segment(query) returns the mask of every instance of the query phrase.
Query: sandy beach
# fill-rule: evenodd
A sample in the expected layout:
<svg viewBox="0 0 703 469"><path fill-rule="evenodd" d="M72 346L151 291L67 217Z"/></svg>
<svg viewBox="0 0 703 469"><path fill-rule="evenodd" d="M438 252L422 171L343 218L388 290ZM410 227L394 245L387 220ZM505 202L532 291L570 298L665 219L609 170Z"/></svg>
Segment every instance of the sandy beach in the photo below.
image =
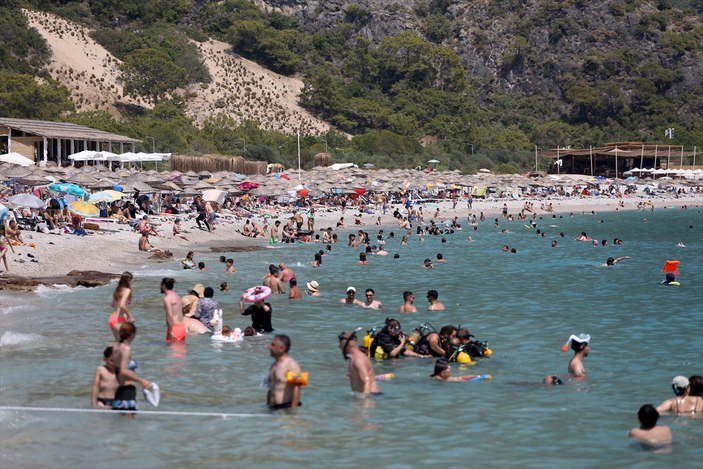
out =
<svg viewBox="0 0 703 469"><path fill-rule="evenodd" d="M99 231L90 231L88 236L60 235L23 231L22 235L27 244L32 243L36 246L14 246L15 253L8 252L9 274L27 277L43 277L64 275L73 270L92 270L111 273L120 273L133 267L162 262L179 262L191 249L197 253L213 253L213 248L222 247L251 248L258 247L264 248L268 243L267 238L248 238L239 233L245 222L244 218L238 219L224 211L213 233L198 229L194 216L185 215L181 216L183 228L189 233L185 235L191 242L172 236L172 220L153 215L150 220L162 236L149 238L155 248L172 251L174 260L152 260L151 253L137 251L139 236L129 225L113 223L101 225ZM469 212L466 199L462 197L454 210L451 201L424 204L425 224L429 224L438 206L440 210L440 216L434 220L439 223L458 217L459 224L466 225L466 218L469 213L479 216L482 211L488 220L501 215L503 204L507 204L509 213L517 214L527 200L533 200L538 218L585 212L601 212L623 210L636 210L638 203L651 200L655 210L678 209L684 205L693 208L703 206L703 196L696 194L678 198L652 197L632 197L623 199L625 207L621 208L617 198L557 198L509 200L496 199L488 200L474 199L473 210ZM361 218L364 225L354 225L354 215L359 211L349 207L344 214L346 228L336 228L336 223L342 215L341 207L317 208L315 216L316 231L329 227L342 233L362 229L372 231L383 227L390 230L399 226L393 215L394 208L403 209L399 203L388 208L385 215L364 213ZM285 221L291 216L293 208L282 208L278 219ZM553 203L553 213L538 209L542 203ZM376 226L377 216L381 216L381 226ZM255 215L254 220L262 224L262 219ZM346 235L340 235L340 242L345 242ZM303 216L307 220L306 211L302 209ZM269 226L274 222L274 218L269 220ZM523 223L516 219L514 223Z"/></svg>

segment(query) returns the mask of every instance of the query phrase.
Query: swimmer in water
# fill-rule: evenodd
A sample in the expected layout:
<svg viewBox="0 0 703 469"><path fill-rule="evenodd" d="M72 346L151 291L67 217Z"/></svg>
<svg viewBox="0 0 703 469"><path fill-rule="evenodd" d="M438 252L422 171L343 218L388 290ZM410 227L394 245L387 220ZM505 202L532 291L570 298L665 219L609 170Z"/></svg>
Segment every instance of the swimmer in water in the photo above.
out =
<svg viewBox="0 0 703 469"><path fill-rule="evenodd" d="M694 375L689 378L682 376L676 376L672 381L672 387L675 397L668 399L656 408L659 413L670 412L680 416L695 416L703 412L703 377L698 375Z"/></svg>
<svg viewBox="0 0 703 469"><path fill-rule="evenodd" d="M661 284L666 285L675 286L679 286L679 284L676 280L675 274L671 272L667 272L669 273L666 273L665 280L661 282Z"/></svg>
<svg viewBox="0 0 703 469"><path fill-rule="evenodd" d="M414 301L414 294L410 291L403 291L403 298L404 302L399 308L399 312L417 312L417 308L413 305Z"/></svg>
<svg viewBox="0 0 703 469"><path fill-rule="evenodd" d="M644 444L655 446L669 445L672 441L672 434L669 426L657 426L657 422L660 416L658 411L650 404L646 404L639 409L638 413L638 417L640 424L640 428L633 428L629 431L628 436L635 439Z"/></svg>
<svg viewBox="0 0 703 469"><path fill-rule="evenodd" d="M464 377L460 376L455 377L451 376L451 366L445 358L440 358L435 361L434 372L429 376L432 380L441 381L452 381L454 382L465 381L468 380Z"/></svg>
<svg viewBox="0 0 703 469"><path fill-rule="evenodd" d="M609 257L606 261L606 263L602 264L601 267L609 267L614 265L623 260L630 259L630 257L628 256L622 256L624 257L612 258L614 257Z"/></svg>
<svg viewBox="0 0 703 469"><path fill-rule="evenodd" d="M546 376L545 376L542 382L543 384L551 386L557 385L561 385L564 383L563 382L558 376L554 375L548 375Z"/></svg>
<svg viewBox="0 0 703 469"><path fill-rule="evenodd" d="M438 301L438 292L433 289L427 292L427 299L429 303L430 303L428 307L428 311L441 311L445 310L444 304Z"/></svg>
<svg viewBox="0 0 703 469"><path fill-rule="evenodd" d="M367 355L359 347L356 332L343 332L338 336L339 342L339 346L345 359L349 361L347 373L352 391L364 394L377 394L379 390L374 370L370 360Z"/></svg>
<svg viewBox="0 0 703 469"><path fill-rule="evenodd" d="M570 341L571 345L571 349L574 351L574 355L571 359L568 366L568 372L575 378L580 380L585 379L586 371L583 362L590 352L590 335L586 334L580 334L579 336L571 335L562 348L562 351L565 352Z"/></svg>

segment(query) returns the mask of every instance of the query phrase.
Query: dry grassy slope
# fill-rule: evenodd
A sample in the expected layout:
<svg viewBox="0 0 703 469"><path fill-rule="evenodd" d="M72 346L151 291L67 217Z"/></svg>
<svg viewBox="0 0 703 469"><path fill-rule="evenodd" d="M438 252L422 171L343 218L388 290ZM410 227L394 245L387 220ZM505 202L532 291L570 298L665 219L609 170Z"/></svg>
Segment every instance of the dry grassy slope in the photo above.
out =
<svg viewBox="0 0 703 469"><path fill-rule="evenodd" d="M329 129L329 125L313 116L298 105L298 98L303 87L302 80L278 75L250 61L228 53L228 44L212 40L197 45L213 79L210 84L197 84L179 92L186 100L188 114L200 125L208 118L220 114L228 115L237 122L248 120L258 121L261 128L292 133L300 128L303 133L320 133ZM90 38L89 29L48 13L24 10L30 25L35 28L50 45L53 59L48 67L51 76L69 88L78 111L103 109L118 117L118 112L115 106L117 102L136 104L147 107L152 105L142 100L123 96L119 61L100 45Z"/></svg>

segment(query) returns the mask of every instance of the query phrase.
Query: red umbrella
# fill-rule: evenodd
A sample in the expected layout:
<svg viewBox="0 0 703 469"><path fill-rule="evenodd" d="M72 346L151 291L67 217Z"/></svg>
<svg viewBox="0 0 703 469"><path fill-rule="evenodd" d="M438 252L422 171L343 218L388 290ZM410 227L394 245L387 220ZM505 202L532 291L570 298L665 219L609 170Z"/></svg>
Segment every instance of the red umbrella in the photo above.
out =
<svg viewBox="0 0 703 469"><path fill-rule="evenodd" d="M364 188L354 188L354 193L355 191L357 195L364 195L366 191L366 189Z"/></svg>
<svg viewBox="0 0 703 469"><path fill-rule="evenodd" d="M308 196L309 192L309 190L307 189L302 189L297 191L297 196L300 197L304 198Z"/></svg>

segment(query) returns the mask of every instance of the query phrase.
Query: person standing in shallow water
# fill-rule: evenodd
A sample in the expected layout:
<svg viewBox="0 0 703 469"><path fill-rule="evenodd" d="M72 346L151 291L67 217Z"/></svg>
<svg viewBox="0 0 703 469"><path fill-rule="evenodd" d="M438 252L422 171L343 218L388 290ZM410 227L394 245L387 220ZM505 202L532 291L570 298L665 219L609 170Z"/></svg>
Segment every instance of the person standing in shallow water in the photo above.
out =
<svg viewBox="0 0 703 469"><path fill-rule="evenodd" d="M118 284L113 294L112 303L113 310L109 317L108 324L116 340L119 340L119 331L122 325L127 322L135 322L129 310L129 307L131 303L132 297L131 283L133 279L133 275L129 272L124 272L119 279Z"/></svg>
<svg viewBox="0 0 703 469"><path fill-rule="evenodd" d="M270 409L274 410L285 409L293 409L301 405L300 399L301 393L301 385L291 382L287 376L289 372L296 373L301 372L300 367L296 361L288 355L291 345L290 338L286 335L275 335L269 346L270 355L275 359L269 370L268 379L269 390L267 394L267 403Z"/></svg>
<svg viewBox="0 0 703 469"><path fill-rule="evenodd" d="M339 346L345 359L349 361L348 366L347 373L352 391L364 394L374 394L379 392L379 390L374 370L370 360L367 355L359 348L357 336L355 332L343 332L338 336L339 342Z"/></svg>
<svg viewBox="0 0 703 469"><path fill-rule="evenodd" d="M136 326L132 323L125 323L120 330L119 343L113 348L113 358L118 385L112 404L113 410L138 410L136 400L136 391L135 382L140 383L146 389L152 389L152 383L146 379L140 377L130 368L131 352L131 344L136 336Z"/></svg>
<svg viewBox="0 0 703 469"><path fill-rule="evenodd" d="M590 352L590 335L586 334L577 335L571 335L562 348L562 352L566 352L569 341L571 344L571 348L574 352L574 355L571 359L568 366L568 372L575 378L580 380L585 379L586 375L585 367L583 362Z"/></svg>
<svg viewBox="0 0 703 469"><path fill-rule="evenodd" d="M175 281L173 278L163 278L160 286L161 292L164 296L163 301L165 312L167 330L166 331L166 342L185 342L187 333L182 310L182 302L180 296L173 291Z"/></svg>

